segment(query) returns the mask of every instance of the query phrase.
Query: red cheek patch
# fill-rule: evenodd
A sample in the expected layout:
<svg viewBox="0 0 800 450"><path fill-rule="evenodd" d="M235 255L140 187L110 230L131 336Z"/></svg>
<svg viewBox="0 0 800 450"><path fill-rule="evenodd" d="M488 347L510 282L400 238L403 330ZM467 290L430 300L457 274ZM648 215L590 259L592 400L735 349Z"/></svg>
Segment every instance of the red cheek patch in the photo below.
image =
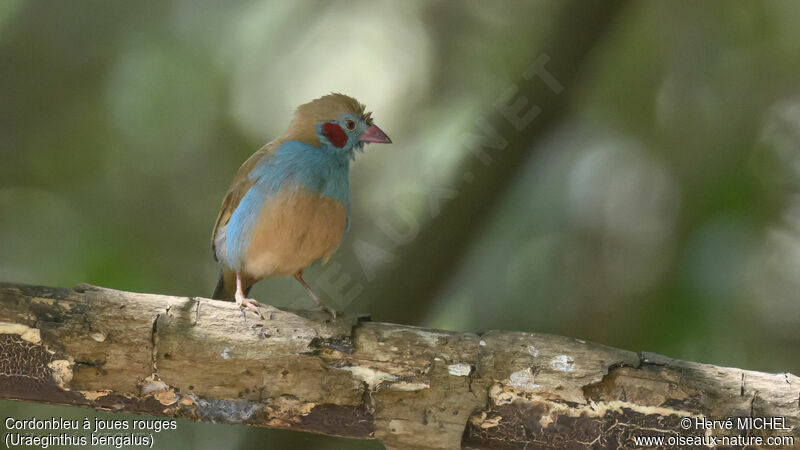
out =
<svg viewBox="0 0 800 450"><path fill-rule="evenodd" d="M321 130L323 135L329 140L331 144L338 148L342 148L346 143L348 139L346 134L338 124L334 123L327 122L322 125Z"/></svg>

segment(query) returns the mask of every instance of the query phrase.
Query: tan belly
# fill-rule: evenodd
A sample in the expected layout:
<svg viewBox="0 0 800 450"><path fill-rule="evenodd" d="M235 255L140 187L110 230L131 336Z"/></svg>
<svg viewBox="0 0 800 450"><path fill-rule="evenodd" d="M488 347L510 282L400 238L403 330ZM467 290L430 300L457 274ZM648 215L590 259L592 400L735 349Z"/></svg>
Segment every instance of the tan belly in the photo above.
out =
<svg viewBox="0 0 800 450"><path fill-rule="evenodd" d="M244 271L256 279L294 274L311 264L319 258L325 263L339 245L346 223L346 208L342 203L301 188L284 190L264 203L259 213L245 258Z"/></svg>

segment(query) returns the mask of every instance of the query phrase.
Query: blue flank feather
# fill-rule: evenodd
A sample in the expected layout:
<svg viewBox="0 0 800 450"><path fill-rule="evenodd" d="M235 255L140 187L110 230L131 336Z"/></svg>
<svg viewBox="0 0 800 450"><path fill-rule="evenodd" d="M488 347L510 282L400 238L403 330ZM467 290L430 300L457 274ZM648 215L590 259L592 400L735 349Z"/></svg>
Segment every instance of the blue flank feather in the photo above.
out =
<svg viewBox="0 0 800 450"><path fill-rule="evenodd" d="M256 182L243 197L232 215L226 227L225 244L225 263L230 269L240 270L244 263L244 258L258 215L263 204L288 184L296 183L308 190L338 201L346 206L347 216L347 224L345 230L349 229L349 162L352 157L353 146L349 145L344 148L335 148L326 140L321 140L321 148L297 141L286 141L279 146L271 156L263 157L249 174L249 178Z"/></svg>

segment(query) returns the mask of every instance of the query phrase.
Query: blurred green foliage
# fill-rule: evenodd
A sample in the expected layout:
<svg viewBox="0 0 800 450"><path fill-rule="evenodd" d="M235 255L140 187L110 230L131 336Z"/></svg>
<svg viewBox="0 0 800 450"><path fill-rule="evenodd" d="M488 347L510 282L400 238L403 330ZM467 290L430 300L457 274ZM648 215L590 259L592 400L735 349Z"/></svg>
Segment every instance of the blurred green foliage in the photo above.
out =
<svg viewBox="0 0 800 450"><path fill-rule="evenodd" d="M536 48L559 2L486 2L161 1L130 2L98 0L81 2L3 1L0 10L0 280L60 286L85 282L119 289L208 297L218 276L208 243L219 203L237 166L262 144L282 133L294 106L332 91L343 91L366 103L395 144L368 148L352 170L353 227L334 259L353 286L370 284L378 264L392 258L397 245L380 222L420 226L433 219L421 186L455 178L459 160L471 157L466 142L476 123L537 55ZM793 2L649 2L632 2L583 67L579 85L569 86L569 116L531 149L532 155L507 196L491 200L497 205L481 238L474 242L421 324L471 332L498 328L562 334L629 349L661 352L673 357L774 372L800 372L800 63L798 55L800 4ZM287 447L376 448L380 445L276 431L181 422L168 448L283 448ZM293 280L268 280L256 286L253 297L281 306L310 307L306 294ZM0 416L85 416L89 411L1 402ZM324 268L312 268L308 281L324 276Z"/></svg>

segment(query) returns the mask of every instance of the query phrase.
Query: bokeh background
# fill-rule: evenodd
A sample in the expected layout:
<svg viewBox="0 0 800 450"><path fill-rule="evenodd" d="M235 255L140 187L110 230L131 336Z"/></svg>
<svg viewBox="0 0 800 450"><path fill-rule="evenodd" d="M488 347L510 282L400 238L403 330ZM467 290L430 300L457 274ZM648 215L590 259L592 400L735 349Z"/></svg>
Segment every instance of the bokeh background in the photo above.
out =
<svg viewBox="0 0 800 450"><path fill-rule="evenodd" d="M561 2L461 2L186 0L128 2L102 0L74 2L0 1L0 280L67 287L83 282L125 290L209 297L219 273L209 247L211 229L221 200L236 169L256 148L282 133L295 106L332 91L346 92L367 104L395 144L368 147L352 166L352 228L329 266L310 268L308 278L335 307L372 313L373 319L468 331L507 329L561 334L637 351L647 350L678 358L763 371L800 373L800 3L790 1L738 2L635 2L620 5L602 31L554 27ZM503 169L504 189L463 189L481 123L497 117L497 101L517 86L545 40L562 39L565 51L580 33L597 33L595 48L577 62L576 75L546 105L560 112L529 140L507 149L525 153L522 163ZM379 444L236 426L181 423L178 430L157 438L160 448L381 448ZM311 301L292 279L262 281L252 296L278 306L311 307ZM0 401L0 416L86 416L90 411ZM442 211L471 202L482 205L480 217ZM466 239L446 241L454 222L471 230ZM490 161L473 183L490 178L495 166ZM438 249L436 232L449 246ZM434 227L445 215L451 225Z"/></svg>

